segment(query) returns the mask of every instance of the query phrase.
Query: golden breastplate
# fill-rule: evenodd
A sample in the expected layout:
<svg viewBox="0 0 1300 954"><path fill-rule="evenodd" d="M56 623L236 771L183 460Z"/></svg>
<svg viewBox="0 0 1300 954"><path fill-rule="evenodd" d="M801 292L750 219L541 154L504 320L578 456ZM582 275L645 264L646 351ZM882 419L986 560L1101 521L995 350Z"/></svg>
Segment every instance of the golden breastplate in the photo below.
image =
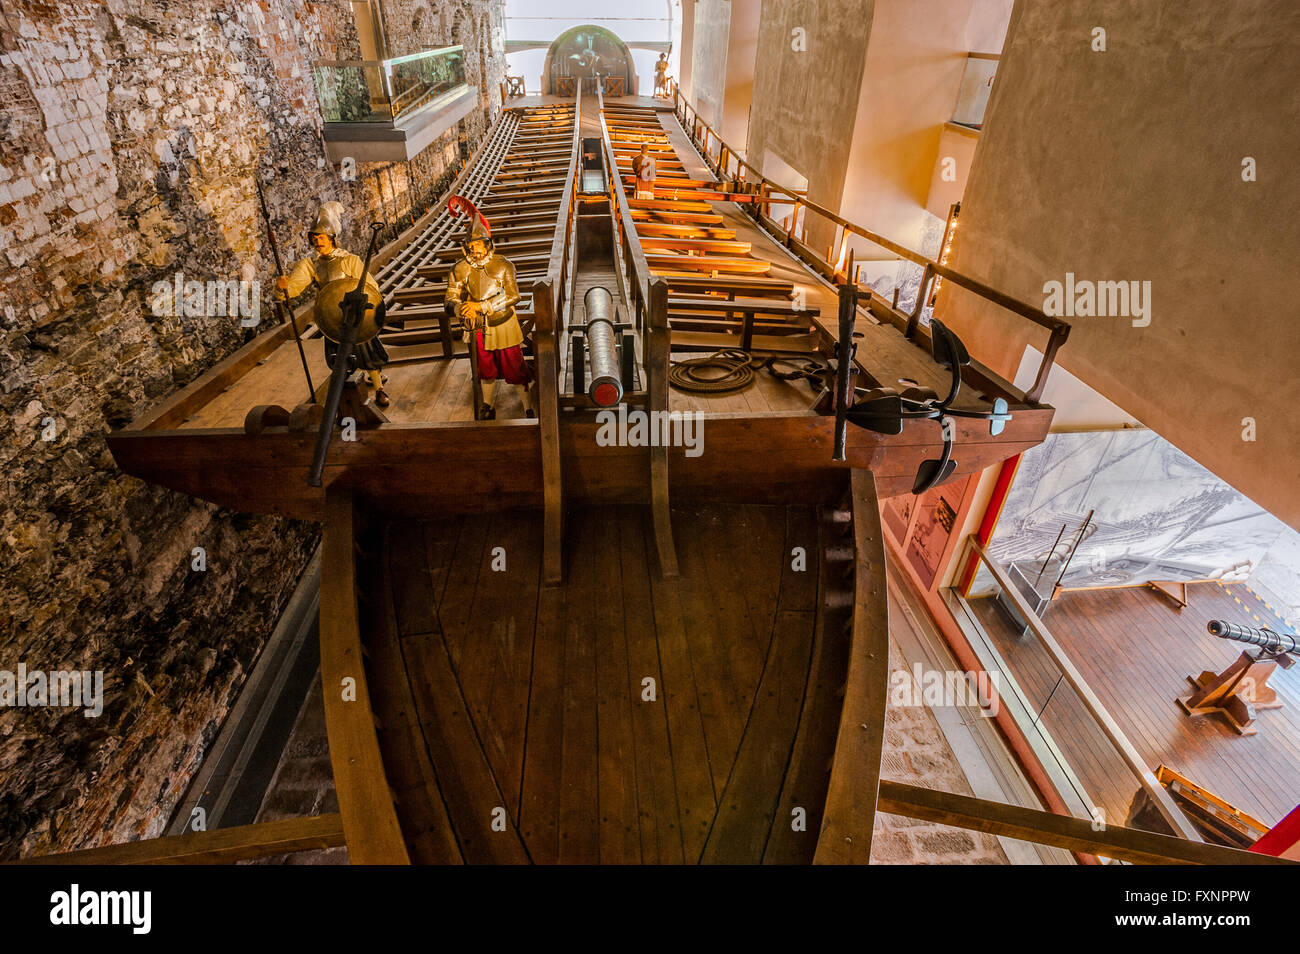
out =
<svg viewBox="0 0 1300 954"><path fill-rule="evenodd" d="M482 302L506 291L506 282L509 266L501 256L494 254L482 265L476 265L464 259L464 299L474 301ZM512 305L502 311L487 317L490 325L500 325L515 315L515 310Z"/></svg>
<svg viewBox="0 0 1300 954"><path fill-rule="evenodd" d="M465 283L466 292L471 300L482 301L504 291L505 266L500 257L494 255L482 266L469 265Z"/></svg>
<svg viewBox="0 0 1300 954"><path fill-rule="evenodd" d="M318 278L322 286L338 280L350 277L347 273L345 265L348 256L331 256L319 259L316 266Z"/></svg>

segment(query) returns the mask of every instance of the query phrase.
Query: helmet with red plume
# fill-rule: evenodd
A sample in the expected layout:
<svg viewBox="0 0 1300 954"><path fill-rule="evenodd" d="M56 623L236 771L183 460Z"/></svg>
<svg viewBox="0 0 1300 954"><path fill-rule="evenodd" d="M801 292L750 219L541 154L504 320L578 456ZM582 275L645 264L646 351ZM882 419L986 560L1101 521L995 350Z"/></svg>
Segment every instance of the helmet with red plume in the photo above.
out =
<svg viewBox="0 0 1300 954"><path fill-rule="evenodd" d="M448 212L454 217L463 217L467 219L466 230L461 240L462 248L468 252L468 245L474 241L482 241L486 243L490 252L494 246L491 236L490 224L474 204L464 196L454 195L448 200Z"/></svg>

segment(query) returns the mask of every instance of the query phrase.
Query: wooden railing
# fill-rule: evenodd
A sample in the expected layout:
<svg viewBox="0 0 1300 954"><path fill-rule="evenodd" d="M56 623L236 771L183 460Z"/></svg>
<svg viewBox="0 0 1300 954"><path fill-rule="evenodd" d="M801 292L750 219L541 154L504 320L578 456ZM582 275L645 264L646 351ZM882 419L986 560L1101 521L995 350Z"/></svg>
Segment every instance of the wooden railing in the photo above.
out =
<svg viewBox="0 0 1300 954"><path fill-rule="evenodd" d="M629 204L626 197L604 114L603 94L599 94L602 141L608 188L615 229L615 245L621 294L633 312L633 319L637 331L643 333L654 326L654 318L662 318L662 327L667 328L666 282L652 274L646 257L638 239ZM664 286L664 303L662 315L656 317L651 309L652 287L656 282Z"/></svg>
<svg viewBox="0 0 1300 954"><path fill-rule="evenodd" d="M340 813L351 864L409 864L409 858L382 760L366 675L358 597L356 532L361 519L352 492L332 486L326 489L326 517L323 529L320 616L321 676L329 750Z"/></svg>
<svg viewBox="0 0 1300 954"><path fill-rule="evenodd" d="M569 324L576 268L576 207L582 166L580 142L582 92L579 88L575 103L570 163L560 206L560 217L553 238L546 277L532 285L534 315L533 344L538 380L538 414L541 433L544 521L543 577L546 584L559 584L562 579L563 492L558 410L560 389L558 344Z"/></svg>
<svg viewBox="0 0 1300 954"><path fill-rule="evenodd" d="M1015 298L857 224L808 199L805 193L773 182L725 142L675 88L674 109L680 123L714 174L735 186L734 200L746 204L757 223L833 284L851 277L837 278L840 268L797 237L798 214L801 207L843 230L841 249L852 233L924 269L913 310L907 315L880 298L872 312L888 318L910 339L920 338L928 345L928 334L920 326L920 316L934 280L941 277L1051 332L1034 383L1025 394L1027 402L1039 403L1057 352L1068 337L1071 325L1048 315L1042 309ZM789 227L783 227L766 213L771 204L792 205ZM859 288L862 294L875 297L871 289Z"/></svg>
<svg viewBox="0 0 1300 954"><path fill-rule="evenodd" d="M667 413L669 406L668 370L671 344L668 320L668 282L652 273L638 238L604 115L603 93L598 93L602 142L614 228L614 248L619 260L616 266L624 302L632 309L634 326L641 337L647 396L646 407L653 417L655 412ZM667 447L658 445L650 447L652 506L660 568L666 578L678 575L669 512Z"/></svg>

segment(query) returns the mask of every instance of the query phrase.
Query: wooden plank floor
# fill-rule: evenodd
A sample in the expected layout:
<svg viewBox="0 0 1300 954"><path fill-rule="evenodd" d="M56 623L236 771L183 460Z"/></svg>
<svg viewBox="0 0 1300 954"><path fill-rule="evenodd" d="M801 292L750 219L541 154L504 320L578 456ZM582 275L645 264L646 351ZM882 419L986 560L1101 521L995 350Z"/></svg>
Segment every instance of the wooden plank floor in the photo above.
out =
<svg viewBox="0 0 1300 954"><path fill-rule="evenodd" d="M568 513L566 585L552 588L540 586L541 515L538 510L389 525L385 531L384 580L366 601L387 647L375 657L389 669L371 676L372 685L412 695L408 706L386 705L399 726L384 730L385 758L407 762L396 775L408 794L397 806L416 858L472 862L599 863L761 862L776 829L782 849L767 860L811 861L817 830L792 834L779 813L787 766L797 764L796 735L812 744L835 736L840 707L825 704L845 678L820 678L816 705L804 698L820 624L818 515L813 507L706 507L674 510L674 528L683 567L680 579L661 581L654 572L653 529L646 508L629 506L575 510ZM816 816L827 783L824 766L801 780L800 797ZM794 546L808 553L806 570L790 569ZM431 780L420 798L409 790L422 779Z"/></svg>
<svg viewBox="0 0 1300 954"><path fill-rule="evenodd" d="M389 365L383 372L388 379L385 388L390 398L390 407L381 409L390 422L399 424L473 420L471 370L467 357L448 360L430 360ZM306 400L307 388L295 343L291 339L274 350L268 358L199 410L182 424L184 428L241 428L248 411L257 404L277 404L290 410ZM329 380L329 370L324 360L323 339L317 337L305 343L314 384L319 388ZM496 398L498 418L524 418L524 410L515 387L499 386ZM464 353L464 345L458 345L458 352Z"/></svg>
<svg viewBox="0 0 1300 954"><path fill-rule="evenodd" d="M1242 584L1201 583L1188 585L1188 607L1180 611L1150 590L1135 588L1065 592L1045 613L1046 625L1152 770L1163 763L1271 826L1300 802L1300 668L1276 672L1270 680L1284 701L1284 708L1259 712L1256 736L1242 737L1217 716L1192 719L1174 701L1191 688L1185 677L1225 667L1247 647L1211 636L1204 627L1209 619L1220 618L1246 625L1281 627L1280 621ZM1043 712L1042 720L1094 801L1112 822L1123 820L1139 784L1063 682ZM989 598L970 600L973 609L1037 712L1047 701L1060 674L1032 636L1021 641L1005 612Z"/></svg>

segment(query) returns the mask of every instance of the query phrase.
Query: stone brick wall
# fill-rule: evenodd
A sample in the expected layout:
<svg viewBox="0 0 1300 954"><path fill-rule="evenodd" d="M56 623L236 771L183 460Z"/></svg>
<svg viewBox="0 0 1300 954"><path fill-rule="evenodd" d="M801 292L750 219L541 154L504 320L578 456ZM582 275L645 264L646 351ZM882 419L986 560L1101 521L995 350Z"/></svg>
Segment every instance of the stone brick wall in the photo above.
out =
<svg viewBox="0 0 1300 954"><path fill-rule="evenodd" d="M886 712L886 728L881 769L883 779L965 795L973 794L964 772L929 708L922 706L898 707L891 700ZM871 864L1007 864L1008 860L995 836L879 812L876 819L871 852ZM897 673L909 671L892 639L890 649L891 686Z"/></svg>
<svg viewBox="0 0 1300 954"><path fill-rule="evenodd" d="M457 169L456 129L408 164L360 167L348 178L325 161L310 63L360 54L350 8L344 0L198 0L181 4L160 0L6 0L0 11L0 489L0 670L104 670L104 712L97 719L68 708L0 708L0 858L158 835L261 648L317 539L316 526L237 515L127 478L115 468L103 437L232 352L274 319L265 303L260 328L241 328L237 316L156 317L150 292L157 281L259 279L269 291L273 267L259 214L254 175L270 175L266 194L287 260L306 254L305 227L322 199L339 199L350 212L344 244L359 247L362 228L374 216L390 223L389 236L421 214ZM206 570L191 569L194 547L206 550ZM487 121L478 115L465 123L481 132Z"/></svg>
<svg viewBox="0 0 1300 954"><path fill-rule="evenodd" d="M504 39L504 7L500 0L455 0L439 3L434 0L380 0L390 55L401 56L429 49L458 44L464 46L466 81L478 89L482 114L470 118L469 128L472 137L477 140L501 111L500 85L505 75Z"/></svg>
<svg viewBox="0 0 1300 954"><path fill-rule="evenodd" d="M339 810L329 753L321 683L318 674L299 712L289 739L255 820L261 823L333 813ZM317 864L347 864L349 851L345 847L291 853L249 863L298 865Z"/></svg>

